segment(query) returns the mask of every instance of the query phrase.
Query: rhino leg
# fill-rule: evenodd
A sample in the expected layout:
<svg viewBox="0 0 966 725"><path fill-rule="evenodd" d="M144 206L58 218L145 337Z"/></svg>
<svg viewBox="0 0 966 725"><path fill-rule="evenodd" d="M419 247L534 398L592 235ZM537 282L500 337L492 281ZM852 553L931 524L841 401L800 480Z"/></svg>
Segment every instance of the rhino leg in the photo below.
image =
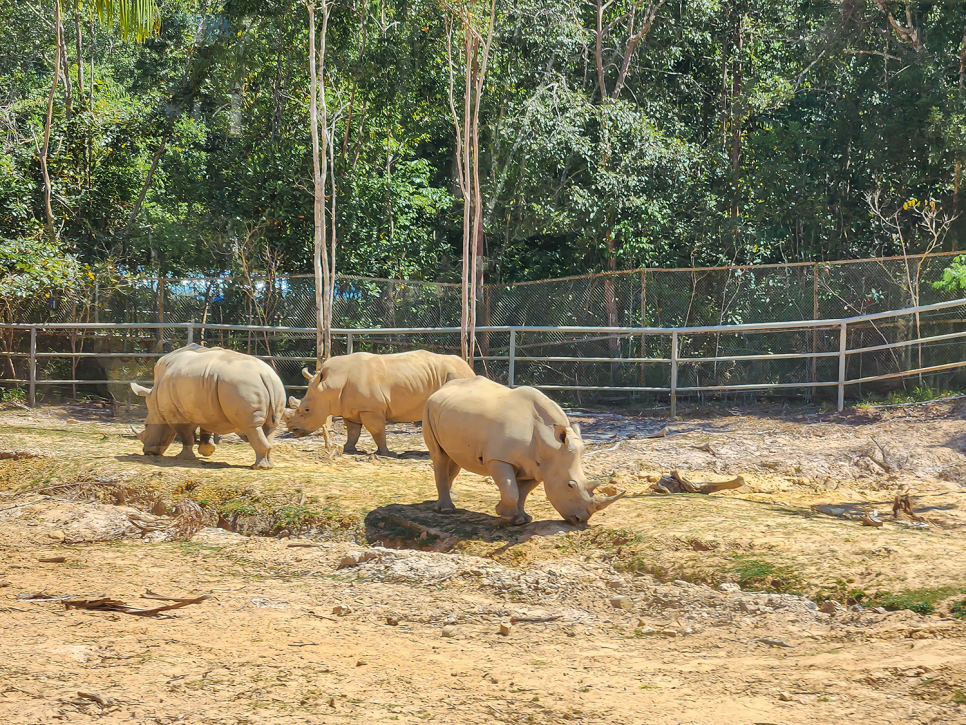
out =
<svg viewBox="0 0 966 725"><path fill-rule="evenodd" d="M506 462L493 460L487 465L487 469L500 491L501 500L496 507L496 511L500 518L514 525L524 525L531 520L523 511L520 499L520 488L517 482L515 472L512 466Z"/></svg>
<svg viewBox="0 0 966 725"><path fill-rule="evenodd" d="M435 511L439 513L455 513L455 508L451 496L451 490L454 479L458 475L460 468L441 447L436 439L431 425L423 425L423 435L433 463L435 481L438 493L438 499L434 507Z"/></svg>
<svg viewBox="0 0 966 725"><path fill-rule="evenodd" d="M385 416L379 413L371 412L362 412L360 416L363 426L368 430L377 446L377 454L384 457L399 457L388 450L386 443L386 421Z"/></svg>
<svg viewBox="0 0 966 725"><path fill-rule="evenodd" d="M211 432L201 429L200 431L198 451L201 456L211 456L215 450L215 445L212 441L213 436Z"/></svg>
<svg viewBox="0 0 966 725"><path fill-rule="evenodd" d="M528 495L539 485L539 481L529 480L517 480L519 495L518 515L523 517L526 524L532 523L533 518L525 512L525 505Z"/></svg>
<svg viewBox="0 0 966 725"><path fill-rule="evenodd" d="M347 433L347 438L346 443L343 448L343 452L348 454L359 452L356 446L362 431L362 423L351 421L344 419Z"/></svg>
<svg viewBox="0 0 966 725"><path fill-rule="evenodd" d="M195 430L196 426L193 424L181 424L173 426L178 438L182 444L182 450L176 457L183 460L197 460L193 450L195 439Z"/></svg>
<svg viewBox="0 0 966 725"><path fill-rule="evenodd" d="M248 441L256 453L256 461L252 467L255 469L268 469L274 467L274 463L271 461L270 456L272 446L262 427L256 426L242 431L246 436Z"/></svg>

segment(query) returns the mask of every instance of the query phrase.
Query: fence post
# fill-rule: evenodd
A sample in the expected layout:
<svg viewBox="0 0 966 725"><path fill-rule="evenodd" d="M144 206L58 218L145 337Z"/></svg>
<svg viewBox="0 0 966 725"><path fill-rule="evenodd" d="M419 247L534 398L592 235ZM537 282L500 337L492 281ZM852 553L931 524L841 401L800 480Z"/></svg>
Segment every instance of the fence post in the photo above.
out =
<svg viewBox="0 0 966 725"><path fill-rule="evenodd" d="M670 385L670 419L676 418L676 396L678 372L678 331L673 329L671 340L671 362Z"/></svg>
<svg viewBox="0 0 966 725"><path fill-rule="evenodd" d="M193 343L194 329L194 322L190 322L186 324L186 346Z"/></svg>
<svg viewBox="0 0 966 725"><path fill-rule="evenodd" d="M28 369L29 391L29 407L36 407L36 354L37 332L36 326L31 326L30 331L30 353Z"/></svg>
<svg viewBox="0 0 966 725"><path fill-rule="evenodd" d="M813 275L813 321L819 319L818 275L820 271L818 263L812 265ZM817 353L818 341L818 332L817 328L813 328L812 333L812 351L813 355L811 362L811 366L812 382L817 382L817 359L814 355ZM818 388L811 388L811 394L813 398L817 396L818 392Z"/></svg>
<svg viewBox="0 0 966 725"><path fill-rule="evenodd" d="M94 319L95 323L99 323L99 282L95 281L94 290Z"/></svg>
<svg viewBox="0 0 966 725"><path fill-rule="evenodd" d="M843 409L844 405L844 396L846 373L847 326L847 322L842 322L840 326L839 359L838 389L837 408L840 413Z"/></svg>
<svg viewBox="0 0 966 725"><path fill-rule="evenodd" d="M511 327L509 331L508 375L507 380L508 380L507 384L510 388L514 387L515 367L516 329Z"/></svg>
<svg viewBox="0 0 966 725"><path fill-rule="evenodd" d="M347 339L346 346L347 354L353 354L353 335L351 332L347 332Z"/></svg>

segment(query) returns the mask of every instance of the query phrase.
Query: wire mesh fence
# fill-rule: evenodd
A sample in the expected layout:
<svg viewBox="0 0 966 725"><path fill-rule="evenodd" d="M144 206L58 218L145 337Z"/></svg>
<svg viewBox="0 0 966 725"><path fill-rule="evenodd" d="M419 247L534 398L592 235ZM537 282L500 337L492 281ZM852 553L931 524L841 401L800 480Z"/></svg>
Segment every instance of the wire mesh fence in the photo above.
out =
<svg viewBox="0 0 966 725"><path fill-rule="evenodd" d="M509 378L512 344L514 383L568 389L582 403L590 397L661 397L670 386L671 335L621 331L572 332L559 327L685 328L846 318L947 301L957 295L932 288L952 259L948 254L829 263L667 270L646 269L506 285L486 285L479 305L478 371L503 382ZM4 323L37 324L37 379L65 381L75 395L79 381L149 379L153 358L186 342L185 328L46 329L55 323L102 323L119 324L198 323L193 340L271 358L287 386L301 386L300 368L315 360L315 334L290 330L315 325L315 281L308 275L244 281L227 277L192 279L123 278L92 283L46 298L5 305ZM707 332L682 331L678 339L677 388L702 396L724 387L776 385L802 396L835 395L819 385L836 377L840 344L838 326L775 331ZM460 335L433 328L458 327L460 314L460 285L340 276L337 283L332 321L343 330L410 328L394 334L341 333L334 336L334 354L363 350L386 353L417 348L458 354ZM848 355L846 373L849 396L917 384L943 389L966 387L962 368L935 370L913 378L881 378L906 371L942 366L966 359L963 338L950 336L966 329L962 306L851 324L847 332ZM30 341L23 330L0 329L0 383L19 384L26 380ZM487 326L552 329L515 331L487 330ZM228 326L262 326L287 330L232 329Z"/></svg>

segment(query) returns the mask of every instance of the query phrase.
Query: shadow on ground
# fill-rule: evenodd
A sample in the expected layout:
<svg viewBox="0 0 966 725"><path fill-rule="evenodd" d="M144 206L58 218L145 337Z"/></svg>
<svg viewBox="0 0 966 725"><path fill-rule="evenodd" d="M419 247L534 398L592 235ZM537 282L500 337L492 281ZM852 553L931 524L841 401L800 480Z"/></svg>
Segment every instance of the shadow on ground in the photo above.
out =
<svg viewBox="0 0 966 725"><path fill-rule="evenodd" d="M369 544L378 543L389 548L405 548L432 551L450 551L458 542L473 541L503 544L505 548L528 541L532 536L549 536L561 532L583 530L584 526L575 526L561 520L535 521L525 526L509 526L496 516L460 509L451 514L439 514L434 509L435 501L430 500L417 504L391 504L374 509L365 518L366 534Z"/></svg>

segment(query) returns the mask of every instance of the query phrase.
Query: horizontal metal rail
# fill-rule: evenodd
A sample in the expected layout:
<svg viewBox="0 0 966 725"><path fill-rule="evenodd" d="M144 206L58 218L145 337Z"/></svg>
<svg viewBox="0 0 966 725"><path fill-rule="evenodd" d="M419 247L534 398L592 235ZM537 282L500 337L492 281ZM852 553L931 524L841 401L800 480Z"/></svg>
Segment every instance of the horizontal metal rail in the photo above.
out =
<svg viewBox="0 0 966 725"><path fill-rule="evenodd" d="M477 333L506 333L509 340L507 355L483 355L480 360L508 362L507 383L514 386L517 362L546 363L670 364L670 387L571 385L534 385L543 390L670 393L671 415L675 414L676 397L679 393L837 387L839 410L843 407L845 386L966 367L966 360L908 370L850 379L846 375L846 356L966 338L966 330L945 334L851 349L847 345L848 326L893 317L932 312L966 305L966 298L939 303L845 318L673 328L639 327L543 326L479 326ZM264 332L281 335L315 338L315 328L185 322L131 323L94 323L2 324L0 328L30 332L30 352L0 352L0 357L28 359L29 378L0 380L7 384L29 383L30 403L35 404L36 385L129 384L128 380L38 379L37 359L130 358L148 360L162 357L162 352L37 352L37 334L65 330L184 330L186 343L194 340L194 331ZM698 365L728 362L756 362L839 358L837 380L814 380L807 382L767 382L746 384L678 386L678 374L681 364ZM682 338L703 335L749 334L806 330L839 330L839 345L836 351L685 357L679 355ZM671 357L517 356L516 351L525 347L573 344L627 337L665 336L670 338ZM457 335L461 329L456 327L418 328L332 328L332 335L345 336L348 353L361 336L388 336ZM593 336L517 345L517 335L526 334ZM315 357L302 356L264 355L259 357L266 361L303 363L316 361ZM305 385L292 385L291 389L306 389ZM928 324L947 320L927 319Z"/></svg>

